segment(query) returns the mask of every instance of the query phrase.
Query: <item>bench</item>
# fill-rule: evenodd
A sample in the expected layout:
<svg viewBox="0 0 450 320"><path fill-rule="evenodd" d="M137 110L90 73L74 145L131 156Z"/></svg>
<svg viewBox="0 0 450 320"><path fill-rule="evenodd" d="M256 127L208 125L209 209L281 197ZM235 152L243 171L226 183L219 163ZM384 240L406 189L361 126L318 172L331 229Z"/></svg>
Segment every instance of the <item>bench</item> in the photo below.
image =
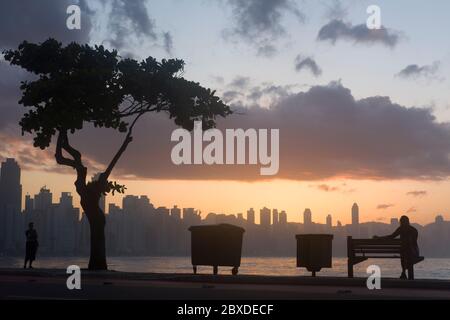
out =
<svg viewBox="0 0 450 320"><path fill-rule="evenodd" d="M354 239L348 235L347 240L348 270L348 277L353 279L353 266L370 258L379 258L400 259L402 255L401 243L401 239ZM408 279L413 280L414 278L414 264L423 261L425 257L419 257L407 267L408 273Z"/></svg>

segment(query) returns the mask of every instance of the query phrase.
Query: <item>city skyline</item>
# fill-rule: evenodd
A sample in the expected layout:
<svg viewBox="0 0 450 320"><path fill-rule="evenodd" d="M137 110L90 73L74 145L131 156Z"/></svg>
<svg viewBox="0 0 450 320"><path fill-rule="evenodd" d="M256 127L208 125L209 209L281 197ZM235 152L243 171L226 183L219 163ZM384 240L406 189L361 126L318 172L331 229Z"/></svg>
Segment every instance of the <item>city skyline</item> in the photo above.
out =
<svg viewBox="0 0 450 320"><path fill-rule="evenodd" d="M31 206L34 208L35 203L40 203L42 197L47 199L43 202L53 203L53 194L47 185L43 185L33 197L28 193L24 195L22 193L21 170L20 166L14 158L8 158L1 163L0 184L0 194L3 194L3 199L12 199L13 206L22 212ZM265 206L260 209L252 207L240 212L232 213L223 211L213 212L203 212L203 217L201 210L195 207L187 207L179 206L180 209L196 210L203 219L210 213L232 215L236 217L243 216L243 212L246 211L247 220L253 221L253 223L263 225L271 225L275 221L279 221L283 220L288 222L288 214L285 210L278 208L269 208ZM360 225L360 216L359 205L355 201L349 210L349 225ZM307 207L299 216L302 216L301 223L309 225L320 222L313 220L314 215L311 209ZM122 209L116 202L107 202L107 197L102 197L100 201L100 206L105 213L109 214L110 208ZM129 199L144 198L150 201L149 195L142 195L124 194L121 199L121 205ZM343 224L342 220L337 218L332 213L328 213L323 222L328 225L330 221L335 221L335 225ZM70 198L70 204L74 202L73 192L66 191L62 191L60 200ZM400 215L396 217L386 217L387 222L395 219L399 219ZM171 210L166 206L157 206L158 209L167 210ZM434 219L441 217L445 220L445 215L437 214ZM178 204L172 203L173 207L178 208ZM93 175L92 181L96 179L97 175ZM79 205L73 207L80 210ZM259 214L255 214L255 210L259 210ZM296 219L289 222L299 222ZM82 212L80 211L80 220ZM37 196L39 200L35 200ZM5 198L4 194L8 195Z"/></svg>
<svg viewBox="0 0 450 320"><path fill-rule="evenodd" d="M298 234L319 233L334 234L333 251L336 256L346 256L346 236L366 238L376 235L390 234L399 226L399 218L391 218L389 223L372 222L360 222L358 205L354 203L347 211L353 221L349 224L342 224L338 219L333 224L333 216L328 214L325 221L315 222L312 210L307 207L303 212L303 223L289 221L286 211L264 207L259 209L249 208L246 213L226 214L210 212L201 216L196 208L182 208L175 205L171 208L155 206L147 196L125 195L122 199L121 207L111 202L107 207L106 225L107 253L111 256L188 256L190 251L190 239L189 226L196 225L227 223L243 227L245 231L243 253L248 256L291 256L295 251L294 235ZM21 209L20 198L21 193L20 168L12 158L2 163L0 181L0 255L7 256L20 255L24 248L23 232L29 222L33 222L39 233L40 251L43 256L72 256L87 255L89 251L89 228L86 217L75 205L71 192L62 192L57 203L53 201L54 196L49 188L43 187L35 196L25 195L25 206ZM450 222L438 215L434 221L424 226L414 223L420 232L420 243L424 253L431 257L450 257L450 248L438 245L450 238ZM107 206L104 197L99 205L103 208Z"/></svg>

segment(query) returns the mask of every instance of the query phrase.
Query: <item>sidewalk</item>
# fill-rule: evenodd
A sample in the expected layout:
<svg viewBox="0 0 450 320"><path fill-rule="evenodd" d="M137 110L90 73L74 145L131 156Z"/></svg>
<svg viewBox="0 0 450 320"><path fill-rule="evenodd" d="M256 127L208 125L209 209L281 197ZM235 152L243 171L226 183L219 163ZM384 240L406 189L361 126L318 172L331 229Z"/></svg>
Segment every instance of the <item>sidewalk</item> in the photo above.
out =
<svg viewBox="0 0 450 320"><path fill-rule="evenodd" d="M198 275L180 274L133 273L110 271L95 272L82 270L82 290L68 290L66 286L67 277L66 270L56 269L0 269L0 298L5 299L448 299L450 299L450 280L417 280L411 281L395 279L381 279L382 290L367 290L365 278L350 279L342 277L302 277L292 276L215 275L202 274Z"/></svg>

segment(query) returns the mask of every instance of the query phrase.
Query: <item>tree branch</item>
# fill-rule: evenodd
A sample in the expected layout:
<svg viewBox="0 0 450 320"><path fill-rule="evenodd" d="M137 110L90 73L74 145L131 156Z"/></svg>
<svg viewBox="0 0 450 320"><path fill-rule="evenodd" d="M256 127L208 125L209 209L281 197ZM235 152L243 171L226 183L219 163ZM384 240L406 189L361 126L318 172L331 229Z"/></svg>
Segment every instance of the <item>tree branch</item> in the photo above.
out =
<svg viewBox="0 0 450 320"><path fill-rule="evenodd" d="M68 140L67 131L65 130L59 130L56 152L55 156L58 164L68 165L75 169L77 173L77 179L75 182L77 192L81 195L85 192L86 184L87 168L83 165L81 157L81 153L70 145ZM62 154L62 150L64 150L74 158L72 159L65 158Z"/></svg>
<svg viewBox="0 0 450 320"><path fill-rule="evenodd" d="M61 131L60 131L58 135L57 140L55 156L56 161L58 164L72 167L74 169L76 168L76 164L74 160L64 157L62 151L62 143L63 137Z"/></svg>
<svg viewBox="0 0 450 320"><path fill-rule="evenodd" d="M127 112L121 111L120 113L120 117L122 118L129 117L135 115L139 115L144 113L151 112L158 110L158 107L154 107L152 108L149 106L142 108L142 105L140 105L140 108L133 108L133 110L128 110Z"/></svg>
<svg viewBox="0 0 450 320"><path fill-rule="evenodd" d="M133 140L132 135L133 128L137 121L143 114L147 112L148 111L141 111L136 117L131 124L128 130L128 132L122 144L105 171L101 174L98 181L106 186L107 181L113 169L124 152L127 148L129 144Z"/></svg>
<svg viewBox="0 0 450 320"><path fill-rule="evenodd" d="M62 136L62 141L61 139L62 144L62 148L70 154L73 158L77 165L83 165L81 159L81 153L70 145L68 140L67 131L60 131L60 135Z"/></svg>

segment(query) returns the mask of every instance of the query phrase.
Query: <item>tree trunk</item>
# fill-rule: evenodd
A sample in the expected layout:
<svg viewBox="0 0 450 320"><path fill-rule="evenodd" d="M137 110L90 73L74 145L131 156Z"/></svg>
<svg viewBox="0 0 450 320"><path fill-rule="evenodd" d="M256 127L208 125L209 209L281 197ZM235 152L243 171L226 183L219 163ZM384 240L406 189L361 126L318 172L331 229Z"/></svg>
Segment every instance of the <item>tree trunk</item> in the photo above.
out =
<svg viewBox="0 0 450 320"><path fill-rule="evenodd" d="M99 208L98 201L94 201L89 205L85 206L85 213L88 219L90 227L90 258L88 268L90 270L107 270L106 254L105 237L105 213Z"/></svg>

